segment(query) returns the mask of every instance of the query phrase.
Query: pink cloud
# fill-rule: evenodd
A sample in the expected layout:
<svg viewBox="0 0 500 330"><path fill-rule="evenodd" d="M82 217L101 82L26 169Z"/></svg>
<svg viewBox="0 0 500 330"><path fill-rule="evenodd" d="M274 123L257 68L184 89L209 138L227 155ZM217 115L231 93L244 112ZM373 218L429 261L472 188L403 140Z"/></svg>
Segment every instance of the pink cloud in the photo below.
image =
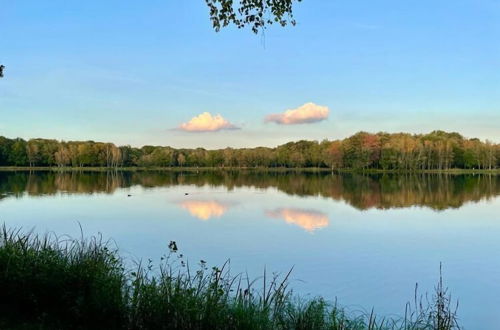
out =
<svg viewBox="0 0 500 330"><path fill-rule="evenodd" d="M287 125L300 124L313 123L317 122L322 121L328 118L329 112L328 107L324 106L317 105L311 102L309 102L295 109L291 109L287 110L283 113L267 115L264 122L273 122L277 124Z"/></svg>
<svg viewBox="0 0 500 330"><path fill-rule="evenodd" d="M178 129L189 132L213 132L222 130L227 129L239 129L238 127L228 121L218 114L213 117L208 111L194 117L189 121L180 125Z"/></svg>

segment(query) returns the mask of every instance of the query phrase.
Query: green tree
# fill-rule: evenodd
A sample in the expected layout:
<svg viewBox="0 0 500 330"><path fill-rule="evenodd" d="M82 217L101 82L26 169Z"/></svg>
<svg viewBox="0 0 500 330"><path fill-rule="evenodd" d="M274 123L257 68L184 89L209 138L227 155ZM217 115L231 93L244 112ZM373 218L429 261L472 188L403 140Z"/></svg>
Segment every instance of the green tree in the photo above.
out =
<svg viewBox="0 0 500 330"><path fill-rule="evenodd" d="M13 143L11 149L11 153L9 156L9 161L10 165L19 166L26 166L28 163L28 159L26 149L27 151L27 144L25 140L17 138Z"/></svg>

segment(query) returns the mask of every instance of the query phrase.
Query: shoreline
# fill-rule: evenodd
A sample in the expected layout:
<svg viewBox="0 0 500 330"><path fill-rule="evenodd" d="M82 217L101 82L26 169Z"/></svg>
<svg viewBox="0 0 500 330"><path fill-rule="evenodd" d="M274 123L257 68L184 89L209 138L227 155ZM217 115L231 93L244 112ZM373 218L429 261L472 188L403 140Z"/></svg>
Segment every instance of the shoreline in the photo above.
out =
<svg viewBox="0 0 500 330"><path fill-rule="evenodd" d="M298 168L282 168L274 167L270 168L262 167L27 167L5 166L0 166L0 172L24 171L22 172L41 171L64 172L106 172L110 171L119 172L130 172L139 171L144 172L151 171L180 172L184 171L188 172L209 171L247 171L270 172L289 172L322 173L328 172L332 173L379 174L453 174L457 175L462 174L481 174L500 175L500 168L494 169L446 169L440 170L436 169L432 170L397 170L367 169L363 170L357 169L335 169L314 167Z"/></svg>

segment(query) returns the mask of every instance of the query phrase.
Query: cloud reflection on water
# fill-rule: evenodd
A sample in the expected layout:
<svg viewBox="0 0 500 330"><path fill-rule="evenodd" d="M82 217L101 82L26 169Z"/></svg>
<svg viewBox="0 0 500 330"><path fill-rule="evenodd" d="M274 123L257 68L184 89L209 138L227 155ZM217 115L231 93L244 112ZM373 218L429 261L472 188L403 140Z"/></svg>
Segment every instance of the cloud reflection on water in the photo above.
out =
<svg viewBox="0 0 500 330"><path fill-rule="evenodd" d="M328 216L324 213L317 211L308 209L288 208L279 208L272 211L267 211L266 215L273 218L281 219L285 221L290 224L294 224L301 227L309 232L313 232L318 229L327 227L329 225L329 221Z"/></svg>
<svg viewBox="0 0 500 330"><path fill-rule="evenodd" d="M227 204L224 204L215 200L187 200L179 203L180 206L185 209L193 216L201 220L205 221L215 217L219 218L222 217L229 207Z"/></svg>

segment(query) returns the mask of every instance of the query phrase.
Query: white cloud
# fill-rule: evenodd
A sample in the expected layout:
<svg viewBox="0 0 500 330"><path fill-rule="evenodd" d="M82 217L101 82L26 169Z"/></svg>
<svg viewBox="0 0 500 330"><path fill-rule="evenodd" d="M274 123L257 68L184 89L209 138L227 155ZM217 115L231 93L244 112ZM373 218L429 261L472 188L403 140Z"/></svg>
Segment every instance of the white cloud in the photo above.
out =
<svg viewBox="0 0 500 330"><path fill-rule="evenodd" d="M222 130L227 129L239 129L238 127L228 121L218 114L214 116L207 112L206 112L194 117L189 121L180 125L178 129L189 132L213 132Z"/></svg>
<svg viewBox="0 0 500 330"><path fill-rule="evenodd" d="M313 123L321 121L327 119L329 114L329 107L317 105L311 102L309 102L295 109L291 109L287 110L283 113L267 115L264 122L273 122L277 124L287 125L298 124Z"/></svg>

